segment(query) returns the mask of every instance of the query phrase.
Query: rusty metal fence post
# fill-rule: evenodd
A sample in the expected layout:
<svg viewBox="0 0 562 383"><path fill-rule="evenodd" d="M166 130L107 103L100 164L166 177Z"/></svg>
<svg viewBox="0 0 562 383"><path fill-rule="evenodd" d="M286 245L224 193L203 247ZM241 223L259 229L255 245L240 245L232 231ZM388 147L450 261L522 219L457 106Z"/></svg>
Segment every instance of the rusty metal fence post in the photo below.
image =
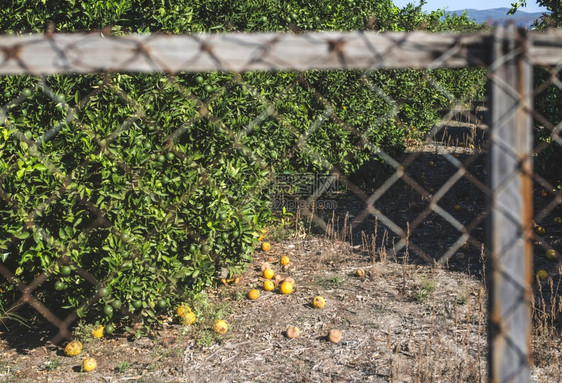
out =
<svg viewBox="0 0 562 383"><path fill-rule="evenodd" d="M532 66L527 57L528 39L525 31L517 29L512 25L505 28L498 27L494 35L492 47L492 64L489 69L490 83L490 125L489 176L491 211L488 234L491 272L489 276L489 381L494 382L530 382L530 349L531 331L530 308L532 273L532 122L531 114L532 100Z"/></svg>

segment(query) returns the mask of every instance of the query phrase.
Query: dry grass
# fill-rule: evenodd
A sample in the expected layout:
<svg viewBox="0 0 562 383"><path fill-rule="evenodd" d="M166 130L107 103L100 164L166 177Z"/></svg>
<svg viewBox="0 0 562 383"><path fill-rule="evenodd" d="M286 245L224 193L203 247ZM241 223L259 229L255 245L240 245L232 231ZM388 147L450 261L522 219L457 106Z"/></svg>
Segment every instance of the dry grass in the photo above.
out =
<svg viewBox="0 0 562 383"><path fill-rule="evenodd" d="M376 232L362 235L362 244L353 246L343 240L351 238L349 231L328 231L330 238L304 237L302 231L293 232L292 237L274 244L271 252L260 252L239 285L222 287L208 292L208 296L193 305L202 314L196 326L184 327L171 322L154 336L133 341L118 337L87 342L83 353L98 358L98 370L88 374L78 371L79 359L60 356L60 348L41 347L17 352L3 343L1 349L0 382L29 382L34 381L65 382L111 382L125 381L150 382L486 382L486 289L481 280L462 272L453 272L434 266L408 264L408 248L396 255L387 233ZM535 302L533 343L536 366L533 370L533 380L539 382L561 382L561 346L555 319L562 308L558 292L559 279L541 285ZM289 295L262 291L258 300L250 301L244 297L249 288L261 286L260 266L263 261L273 262L276 272L296 279L295 291ZM223 338L210 331L212 320L219 316L230 322L231 329ZM326 335L331 328L341 329L344 339L336 345L326 341ZM300 328L301 337L288 340L284 332L291 324ZM327 304L323 309L312 308L311 299L316 295L325 296ZM283 254L291 258L290 266L285 272L277 262ZM365 278L356 277L357 267L366 270Z"/></svg>
<svg viewBox="0 0 562 383"><path fill-rule="evenodd" d="M0 382L121 382L413 382L482 382L487 380L487 291L483 281L486 274L484 253L476 248L465 260L452 259L456 271L446 265L421 265L410 250L410 241L439 257L446 249L448 241L458 238L457 230L429 217L421 228L411 230L408 221L416 217L406 216L407 239L405 247L397 252L395 240L376 220L369 231L353 232L354 211L338 215L334 213L321 230L322 236L314 235L315 211L304 221L297 212L269 234L273 249L266 253L259 251L239 284L211 289L191 303L199 318L194 326L182 327L173 318L161 329L150 336L135 340L117 336L100 340L87 338L88 324L79 327L85 341L83 355L96 357L99 369L89 374L80 372L80 359L62 356L60 345L47 344L48 334L32 334L33 339L15 330L0 333ZM553 279L536 284L533 306L533 382L562 382L562 343L560 331L562 300L560 295L562 270L549 273ZM412 175L423 174L428 159L435 160L435 170L425 186L439 188L455 170L427 145L423 152L425 161L417 161L408 168ZM296 280L294 292L289 295L263 291L260 268L263 261L271 262L276 272ZM419 194L382 198L378 203L393 220L403 219L402 212L417 214L411 205L412 201L419 203ZM463 190L453 190L450 197L454 202L461 200L468 208L458 215L469 222L482 203L473 193L468 203L461 199ZM212 322L219 317L229 321L230 331L224 336L218 336L212 332ZM476 150L462 148L463 155L478 151L478 139L473 128L469 135L458 138L466 144L477 146ZM341 329L344 338L337 345L326 341L326 335L331 328ZM316 310L310 303L316 294L326 298L326 308ZM288 340L284 331L291 325L299 327L302 336ZM246 299L247 292L254 287L260 289L260 297L254 301ZM286 271L277 263L282 255L288 255L292 262ZM345 209L355 204L354 200L344 199ZM364 279L355 275L358 268L365 270ZM447 150L462 150L448 145Z"/></svg>

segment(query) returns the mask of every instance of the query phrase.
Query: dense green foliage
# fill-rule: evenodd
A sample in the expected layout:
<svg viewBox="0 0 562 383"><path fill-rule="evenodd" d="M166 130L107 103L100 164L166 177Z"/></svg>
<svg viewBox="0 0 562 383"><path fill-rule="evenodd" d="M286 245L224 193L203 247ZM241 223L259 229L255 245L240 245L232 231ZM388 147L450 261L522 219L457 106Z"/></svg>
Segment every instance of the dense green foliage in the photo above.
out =
<svg viewBox="0 0 562 383"><path fill-rule="evenodd" d="M560 107L562 103L562 91L559 84L562 78L562 70L536 67L534 71L534 89L541 89L535 95L535 101L534 108L540 117L535 118L536 124L539 129L536 134L539 151L535 161L537 170L555 186L560 188L560 165L562 161L562 149L559 126L562 122L562 111ZM547 8L547 15L534 24L538 30L550 27L562 28L562 2L558 0L536 0L537 4ZM525 0L512 3L511 14L521 7L527 6Z"/></svg>
<svg viewBox="0 0 562 383"><path fill-rule="evenodd" d="M363 72L353 71L329 71L248 73L132 74L33 77L28 75L0 77L2 114L0 125L0 250L2 265L15 274L1 284L3 302L12 303L21 296L16 283L38 281L35 296L52 309L73 310L105 323L158 322L158 314L168 312L176 303L226 275L236 273L250 259L260 229L272 215L267 198L271 190L270 179L280 172L327 172L334 166L349 175L381 148L390 152L401 149L405 138L421 136L451 104L482 97L485 78L483 70L465 69L456 70L436 69L431 71L401 70ZM302 1L249 2L245 1L140 1L136 0L60 1L8 1L0 10L0 30L20 33L44 31L51 22L57 32L85 31L110 26L113 34L132 32L185 32L343 30L473 30L480 28L462 17L452 16L440 21L443 12L422 13L419 7L396 8L390 1L323 1L321 6Z"/></svg>
<svg viewBox="0 0 562 383"><path fill-rule="evenodd" d="M562 112L560 105L562 105L562 90L557 83L562 79L562 70L555 70L538 67L534 69L534 85L535 89L541 89L536 94L534 98L534 107L536 114L535 121L537 141L535 143L539 152L535 160L535 167L541 176L545 178L555 187L560 188L562 175L560 171L560 164L562 164L562 140L561 136Z"/></svg>
<svg viewBox="0 0 562 383"><path fill-rule="evenodd" d="M51 21L59 32L89 31L111 26L118 30L130 32L145 32L164 31L172 33L194 32L320 30L409 30L426 29L431 31L454 30L476 30L480 27L463 17L453 16L441 21L442 10L426 14L421 11L421 7L410 4L402 9L394 6L391 0L376 1L360 0L335 1L329 0L319 4L313 2L298 0L283 1L277 0L269 1L177 0L91 0L87 1L61 0L7 0L0 10L0 31L43 32Z"/></svg>

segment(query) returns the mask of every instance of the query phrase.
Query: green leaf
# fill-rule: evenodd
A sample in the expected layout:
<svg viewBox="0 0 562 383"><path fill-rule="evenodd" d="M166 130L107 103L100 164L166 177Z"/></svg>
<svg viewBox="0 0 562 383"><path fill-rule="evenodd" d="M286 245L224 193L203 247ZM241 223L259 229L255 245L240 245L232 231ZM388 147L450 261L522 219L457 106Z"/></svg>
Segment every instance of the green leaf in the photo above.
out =
<svg viewBox="0 0 562 383"><path fill-rule="evenodd" d="M16 238L21 239L25 239L29 237L30 233L28 231L24 231L22 232L21 232L13 234Z"/></svg>

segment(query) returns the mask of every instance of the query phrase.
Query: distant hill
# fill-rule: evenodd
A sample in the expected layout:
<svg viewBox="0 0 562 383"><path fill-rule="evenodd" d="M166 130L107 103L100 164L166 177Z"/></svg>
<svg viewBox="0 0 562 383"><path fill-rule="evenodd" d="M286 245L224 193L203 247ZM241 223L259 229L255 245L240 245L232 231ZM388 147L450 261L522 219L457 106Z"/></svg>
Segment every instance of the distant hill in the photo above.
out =
<svg viewBox="0 0 562 383"><path fill-rule="evenodd" d="M497 24L505 24L511 20L518 26L529 27L538 19L542 16L543 12L530 13L518 10L515 15L508 15L509 8L495 8L493 9L482 10L470 9L466 9L468 18L477 22L478 23L484 23L489 20L492 25ZM448 11L445 13L461 15L466 11L463 8L462 10Z"/></svg>

